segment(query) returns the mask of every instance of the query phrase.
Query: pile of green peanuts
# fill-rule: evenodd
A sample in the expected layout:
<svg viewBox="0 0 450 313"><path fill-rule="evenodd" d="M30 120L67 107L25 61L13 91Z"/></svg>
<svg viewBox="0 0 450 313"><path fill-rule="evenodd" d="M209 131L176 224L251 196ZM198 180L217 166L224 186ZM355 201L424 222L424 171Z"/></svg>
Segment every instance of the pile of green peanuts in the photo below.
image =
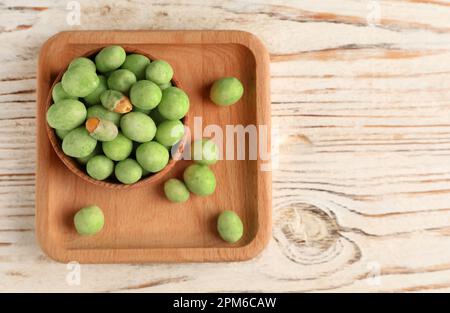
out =
<svg viewBox="0 0 450 313"><path fill-rule="evenodd" d="M72 61L63 75L61 81L56 84L52 90L53 103L47 111L47 121L50 127L54 128L57 136L62 140L62 150L66 155L77 159L80 164L84 166L88 175L97 181L108 180L125 184L134 184L144 177L160 171L166 167L170 158L169 150L183 138L185 131L182 120L188 112L190 104L186 93L172 84L173 70L170 64L162 60L152 60L141 54L127 54L121 46L114 45L103 48L94 58L78 57Z"/></svg>

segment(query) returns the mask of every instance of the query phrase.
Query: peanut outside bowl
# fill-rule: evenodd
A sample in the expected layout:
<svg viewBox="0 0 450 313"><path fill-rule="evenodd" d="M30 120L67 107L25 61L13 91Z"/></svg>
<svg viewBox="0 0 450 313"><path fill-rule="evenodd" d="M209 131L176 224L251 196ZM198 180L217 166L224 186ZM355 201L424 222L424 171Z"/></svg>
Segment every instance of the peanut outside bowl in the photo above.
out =
<svg viewBox="0 0 450 313"><path fill-rule="evenodd" d="M126 189L145 186L158 181L168 173L182 156L186 142L187 136L187 132L178 145L177 151L172 155L168 163L164 169L157 173L152 174L148 177L144 178L133 184L123 184L111 178L103 181L96 180L90 177L86 172L83 165L79 164L76 159L68 156L62 151L61 142L54 130L46 123L46 129L48 137L54 150L59 158L71 172L82 179L98 186L116 189ZM63 75L66 69L65 69L59 73L53 84L46 101L46 111L52 103L52 91L56 83L60 82ZM127 53L136 53L144 55L151 60L155 60L155 58L147 53L134 48L124 48ZM103 47L91 51L81 56L86 57L91 57L100 51ZM176 87L181 88L180 84L174 76L171 83ZM183 119L183 123L187 128L188 122L188 114Z"/></svg>

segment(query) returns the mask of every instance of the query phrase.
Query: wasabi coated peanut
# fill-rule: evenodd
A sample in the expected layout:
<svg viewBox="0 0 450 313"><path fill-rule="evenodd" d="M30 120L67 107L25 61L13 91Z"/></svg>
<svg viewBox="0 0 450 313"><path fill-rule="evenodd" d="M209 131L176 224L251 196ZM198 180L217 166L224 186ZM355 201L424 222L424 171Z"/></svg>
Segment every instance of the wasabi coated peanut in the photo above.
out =
<svg viewBox="0 0 450 313"><path fill-rule="evenodd" d="M170 82L173 76L173 70L170 64L165 61L161 60L156 60L152 62L147 66L145 74L146 74L146 79L152 81L157 84L159 85L166 84Z"/></svg>
<svg viewBox="0 0 450 313"><path fill-rule="evenodd" d="M146 68L150 63L150 60L145 56L138 54L131 54L127 56L126 57L125 61L122 65L121 68L129 70L134 73L137 79L141 80L145 78L145 74Z"/></svg>
<svg viewBox="0 0 450 313"><path fill-rule="evenodd" d="M75 128L82 124L86 118L87 113L84 104L77 100L68 99L64 99L57 102L50 106L47 112L46 116L48 124L53 128L64 130L70 130Z"/></svg>
<svg viewBox="0 0 450 313"><path fill-rule="evenodd" d="M100 80L96 73L85 66L75 66L65 72L61 80L62 86L65 92L71 96L80 97L85 97L92 93L96 89L98 85Z"/></svg>
<svg viewBox="0 0 450 313"><path fill-rule="evenodd" d="M131 159L126 159L116 164L115 169L115 175L117 179L121 182L125 184L132 184L138 181L139 181L142 176L142 169L141 167L135 160Z"/></svg>
<svg viewBox="0 0 450 313"><path fill-rule="evenodd" d="M183 182L177 179L173 178L165 182L164 187L164 192L168 200L178 203L187 201L188 200L190 195L188 190Z"/></svg>
<svg viewBox="0 0 450 313"><path fill-rule="evenodd" d="M232 211L225 210L221 213L218 218L217 223L217 229L221 238L226 241L230 243L234 243L238 241L242 238L243 234L243 224L241 220L237 214Z"/></svg>
<svg viewBox="0 0 450 313"><path fill-rule="evenodd" d="M101 154L102 153L102 149L100 144L97 143L96 147L95 148L88 156L77 158L77 162L83 165L86 165L90 159L97 155Z"/></svg>
<svg viewBox="0 0 450 313"><path fill-rule="evenodd" d="M176 121L165 121L158 125L155 137L158 142L167 147L172 146L179 142L184 135L185 132L183 123L178 120Z"/></svg>
<svg viewBox="0 0 450 313"><path fill-rule="evenodd" d="M210 195L215 191L216 185L216 179L214 173L205 165L193 164L186 168L183 174L183 178L186 185L189 190L193 193L197 195L203 196Z"/></svg>
<svg viewBox="0 0 450 313"><path fill-rule="evenodd" d="M114 162L105 156L103 155L98 155L93 157L87 162L86 169L89 176L97 180L103 180L107 178L113 173L114 169Z"/></svg>
<svg viewBox="0 0 450 313"><path fill-rule="evenodd" d="M74 129L64 137L62 144L62 149L65 154L72 157L79 158L85 157L93 152L97 144L97 140L91 137L86 129L82 126Z"/></svg>
<svg viewBox="0 0 450 313"><path fill-rule="evenodd" d="M94 235L101 231L104 226L104 216L102 210L98 206L92 205L91 206L85 207L80 210L75 214L74 219L74 225L77 231L80 235L87 236Z"/></svg>
<svg viewBox="0 0 450 313"><path fill-rule="evenodd" d="M141 144L137 149L136 152L136 159L141 166L146 170L152 173L160 172L167 164L169 160L169 153L166 147L156 142L152 141Z"/></svg>
<svg viewBox="0 0 450 313"><path fill-rule="evenodd" d="M220 106L226 106L231 105L239 101L243 94L244 90L242 83L238 79L234 77L226 77L215 81L212 86L210 90L210 99L216 104Z"/></svg>
<svg viewBox="0 0 450 313"><path fill-rule="evenodd" d="M95 117L87 119L85 124L86 128L92 137L100 141L112 141L117 137L118 133L118 129L116 125L112 122L108 120Z"/></svg>
<svg viewBox="0 0 450 313"><path fill-rule="evenodd" d="M61 140L65 138L64 137L71 131L69 130L67 130L55 129L55 132L56 134Z"/></svg>
<svg viewBox="0 0 450 313"><path fill-rule="evenodd" d="M123 116L119 113L113 112L108 110L101 105L95 105L93 106L88 108L87 111L87 118L97 117L101 119L106 119L111 121L117 126L119 126L121 116Z"/></svg>
<svg viewBox="0 0 450 313"><path fill-rule="evenodd" d="M133 147L132 141L119 132L117 136L114 140L107 142L102 142L102 148L105 155L112 160L116 161L120 161L125 159L131 154Z"/></svg>
<svg viewBox="0 0 450 313"><path fill-rule="evenodd" d="M159 113L165 118L169 120L179 120L185 116L189 109L189 99L184 91L176 87L168 87L162 91L162 98L158 106Z"/></svg>
<svg viewBox="0 0 450 313"><path fill-rule="evenodd" d="M57 102L64 99L77 99L77 97L71 96L65 92L62 86L61 82L57 82L59 83L55 84L52 90L52 98L54 102Z"/></svg>
<svg viewBox="0 0 450 313"><path fill-rule="evenodd" d="M219 155L219 150L216 144L212 140L208 139L201 139L203 140L198 140L194 142L191 146L191 150L192 158L196 163L203 165L210 165L214 164L218 161Z"/></svg>
<svg viewBox="0 0 450 313"><path fill-rule="evenodd" d="M124 49L119 46L113 45L104 48L96 55L95 60L96 67L99 72L103 73L111 71L119 68L124 62L126 58L126 53Z"/></svg>
<svg viewBox="0 0 450 313"><path fill-rule="evenodd" d="M106 78L102 75L99 75L99 83L96 89L91 93L88 96L84 97L84 99L87 105L93 105L100 104L100 97L102 93L108 89L107 82Z"/></svg>
<svg viewBox="0 0 450 313"><path fill-rule="evenodd" d="M153 139L155 135L156 131L156 126L152 119L147 115L143 113L139 112L131 112L121 117L120 124L121 130L125 136L134 141L141 142L147 142Z"/></svg>
<svg viewBox="0 0 450 313"><path fill-rule="evenodd" d="M160 88L154 83L150 81L146 80L141 80L136 83L131 87L130 94L130 99L132 104L137 107L141 109L152 109L156 107L160 102L162 97L162 93Z"/></svg>
<svg viewBox="0 0 450 313"><path fill-rule="evenodd" d="M113 71L110 75L107 80L107 82L109 89L119 91L123 93L128 93L132 85L137 81L136 77L134 73L126 69L120 69Z"/></svg>
<svg viewBox="0 0 450 313"><path fill-rule="evenodd" d="M117 113L121 113L121 114L130 112L132 109L132 105L127 97L120 92L115 90L106 90L101 94L100 99L103 106L104 107L110 111L116 112Z"/></svg>
<svg viewBox="0 0 450 313"><path fill-rule="evenodd" d="M83 66L90 70L94 72L96 72L96 67L94 62L88 58L84 57L78 57L74 59L73 59L70 64L69 63L68 69L72 69L75 67L79 66Z"/></svg>

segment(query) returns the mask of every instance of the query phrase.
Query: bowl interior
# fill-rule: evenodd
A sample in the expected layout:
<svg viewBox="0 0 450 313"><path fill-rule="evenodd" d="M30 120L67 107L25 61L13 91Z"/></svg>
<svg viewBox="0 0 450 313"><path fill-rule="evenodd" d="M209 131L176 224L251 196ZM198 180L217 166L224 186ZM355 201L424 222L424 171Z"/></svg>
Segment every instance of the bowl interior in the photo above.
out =
<svg viewBox="0 0 450 313"><path fill-rule="evenodd" d="M170 158L169 162L164 169L159 172L151 174L142 178L137 182L133 184L124 184L119 182L113 175L106 180L101 181L93 179L86 173L85 166L77 161L77 160L64 154L61 146L62 142L56 134L54 129L52 128L46 123L48 137L55 152L68 169L80 178L93 184L110 188L121 189L133 188L143 186L158 181L168 173L172 169L175 164L181 157L183 153L187 138L187 132L177 145L176 151L170 153ZM60 82L63 75L67 68L67 67L59 73L52 86L49 92L46 103L48 108L52 103L52 91L55 85ZM141 54L147 57L151 60L156 60L153 56L148 53L132 47L124 47L127 54L136 53ZM103 48L103 46L79 56L92 58ZM174 73L172 80L172 85L181 88L181 86ZM182 120L183 123L187 128L189 112Z"/></svg>

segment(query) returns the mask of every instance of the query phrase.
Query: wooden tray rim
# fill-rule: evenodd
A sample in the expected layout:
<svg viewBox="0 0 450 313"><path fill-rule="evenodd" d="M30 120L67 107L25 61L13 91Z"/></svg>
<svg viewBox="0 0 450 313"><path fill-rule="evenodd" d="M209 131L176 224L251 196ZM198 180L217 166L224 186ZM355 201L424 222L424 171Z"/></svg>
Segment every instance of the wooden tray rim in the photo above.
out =
<svg viewBox="0 0 450 313"><path fill-rule="evenodd" d="M55 261L64 262L76 261L82 263L160 263L240 261L248 260L259 254L269 242L271 235L272 188L270 171L260 171L257 180L257 191L260 204L258 208L258 226L257 233L249 243L243 246L217 247L171 248L123 248L67 249L63 247L54 246L47 236L47 232L39 231L48 229L48 208L39 197L47 192L45 177L41 177L39 162L40 151L39 138L39 129L37 129L36 180L36 238L42 250ZM42 45L39 55L37 78L37 119L36 128L39 128L39 122L43 117L39 109L42 90L39 83L42 79L40 70L43 60L43 56L53 43L61 39L70 39L74 35L86 33L92 35L110 33L112 37L107 41L101 42L91 41L96 36L90 36L83 44L151 44L176 44L178 35L189 35L189 41L182 44L239 44L248 48L256 60L256 83L263 87L256 94L256 101L258 108L256 116L257 124L263 124L268 125L268 133L270 138L270 96L269 75L269 55L263 43L254 35L248 32L236 30L190 30L186 31L172 30L126 30L92 31L66 31L58 33L51 37ZM137 32L145 33L142 41L127 42L126 34ZM167 36L148 38L155 34L160 34L167 32ZM257 159L257 168L261 169L261 160ZM118 40L114 39L113 35L123 36ZM269 165L270 160L264 163ZM268 145L270 148L270 139Z"/></svg>

